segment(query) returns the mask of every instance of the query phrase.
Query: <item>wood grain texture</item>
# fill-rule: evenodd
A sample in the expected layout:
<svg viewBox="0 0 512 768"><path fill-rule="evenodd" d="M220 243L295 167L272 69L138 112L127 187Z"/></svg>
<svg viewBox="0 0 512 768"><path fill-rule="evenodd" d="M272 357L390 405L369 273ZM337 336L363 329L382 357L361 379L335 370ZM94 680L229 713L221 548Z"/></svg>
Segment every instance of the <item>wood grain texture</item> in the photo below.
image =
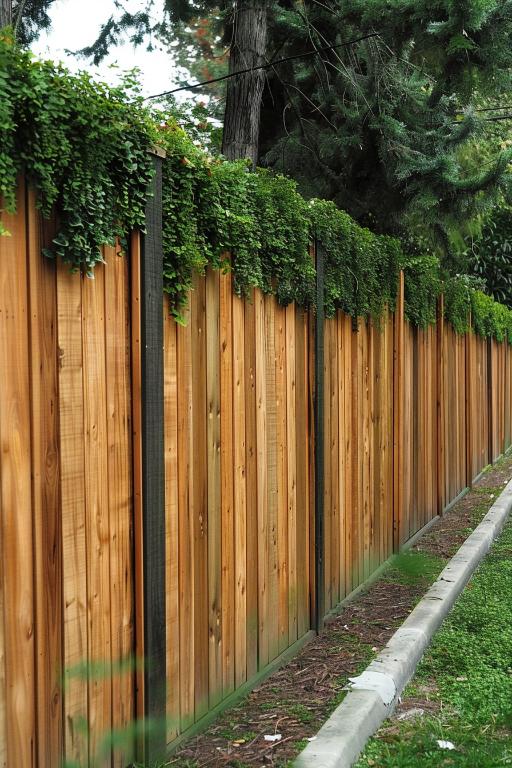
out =
<svg viewBox="0 0 512 768"><path fill-rule="evenodd" d="M194 686L195 704L195 718L198 719L208 711L208 666L209 662L208 633L209 619L208 596L208 552L207 471L207 429L206 396L207 387L206 364L206 321L205 282L202 277L196 279L191 299L192 353L192 424L193 428L191 449L192 453L191 461L194 467L193 483L190 487L193 509L194 553L193 566L194 570L193 591L194 615L195 680Z"/></svg>
<svg viewBox="0 0 512 768"><path fill-rule="evenodd" d="M3 214L3 221L12 236L0 238L0 389L0 444L1 466L0 508L2 516L2 567L3 585L5 676L5 702L6 760L8 766L36 766L35 731L36 712L35 708L34 627L33 563L30 555L33 546L31 480L30 370L28 327L27 249L25 223L25 186L20 182L17 200L18 216Z"/></svg>
<svg viewBox="0 0 512 768"><path fill-rule="evenodd" d="M209 605L209 702L211 708L221 701L223 693L222 631L222 529L221 506L221 432L220 377L220 340L219 315L220 289L219 274L209 269L206 276L206 285L207 409L207 458L208 498L208 583Z"/></svg>
<svg viewBox="0 0 512 768"><path fill-rule="evenodd" d="M32 487L36 620L35 633L37 717L37 744L38 764L41 768L58 764L63 754L61 665L62 661L63 618L62 569L62 540L59 483L58 359L57 348L57 266L55 262L41 258L41 249L53 233L54 223L50 222L44 228L37 211L34 191L28 190L27 202L28 268L30 355L31 422L32 444Z"/></svg>
<svg viewBox="0 0 512 768"><path fill-rule="evenodd" d="M165 453L165 484L166 534L166 623L167 627L166 644L167 708L167 739L170 743L180 731L180 624L179 561L179 520L178 427L178 378L177 323L170 317L168 303L165 298L163 303L164 323L164 407L165 429L164 439Z"/></svg>
<svg viewBox="0 0 512 768"><path fill-rule="evenodd" d="M110 525L110 566L112 669L112 708L111 729L123 729L133 722L135 715L133 661L134 637L133 548L132 497L131 392L131 374L129 294L129 277L127 261L117 254L113 247L106 250L105 285L107 415L108 483ZM113 752L113 765L121 767L135 755L129 744L126 749Z"/></svg>
<svg viewBox="0 0 512 768"><path fill-rule="evenodd" d="M82 336L82 306L81 277L64 269L59 272L57 284L59 377L59 402L60 446L61 455L67 457L60 465L60 483L63 572L63 626L64 640L63 669L68 672L74 670L88 658L87 593L87 558L85 480L84 472L85 458L83 367ZM87 679L82 676L73 675L68 681L64 695L64 722L65 754L68 759L87 759L88 745L76 726L79 718L87 717L88 707Z"/></svg>
<svg viewBox="0 0 512 768"><path fill-rule="evenodd" d="M106 400L105 298L104 294L105 280L104 268L100 267L96 272L94 280L84 279L82 287L83 373L84 412L85 478L87 565L87 608L89 673L88 678L88 703L89 745L92 755L96 754L103 734L110 726L112 699L110 688L104 684L104 677L111 674L110 593L110 522L108 492L109 487Z"/></svg>
<svg viewBox="0 0 512 768"><path fill-rule="evenodd" d="M287 462L286 466L287 472L286 482L287 486L287 540L288 578L286 599L288 604L288 640L291 645L298 637L298 607L297 574L298 538L297 523L297 407L296 396L297 390L296 367L296 311L295 306L291 304L286 309L285 323L286 327L286 409L285 420L286 428ZM302 466L299 471L303 471Z"/></svg>
<svg viewBox="0 0 512 768"><path fill-rule="evenodd" d="M243 300L234 295L232 308L233 324L233 412L234 508L235 587L234 601L235 623L235 688L241 685L247 680L247 538L246 469L246 418L245 385L244 310Z"/></svg>
<svg viewBox="0 0 512 768"><path fill-rule="evenodd" d="M149 479L144 478L140 242L132 237L130 264L108 247L92 281L71 273L63 265L42 260L39 251L53 224L42 229L33 197L20 186L18 216L5 219L16 237L0 239L0 363L7 374L0 379L0 574L0 766L29 765L52 768L64 757L91 763L105 731L121 728L146 709L144 682L128 663L123 673L120 662L144 653L148 557L144 557L143 501ZM165 483L165 658L167 741L171 742L308 632L315 609L314 512L315 485L313 409L315 363L311 312L278 305L275 297L256 290L245 300L233 294L233 275L211 271L196 277L183 327L166 315L163 327L163 408ZM334 607L396 549L450 503L512 441L512 348L468 334L459 337L439 313L437 327L415 330L404 318L404 284L402 275L396 314L385 313L379 324L360 321L358 331L342 312L325 322L325 610ZM108 765L119 768L131 758L132 744L122 754L113 750ZM79 729L80 717L89 720L90 737ZM66 685L60 688L60 670L68 671ZM34 553L30 562L11 553Z"/></svg>
<svg viewBox="0 0 512 768"><path fill-rule="evenodd" d="M268 624L269 602L269 579L268 570L269 548L268 519L267 508L268 500L267 487L268 483L267 464L267 424L266 411L267 401L266 378L266 360L265 337L266 330L265 315L265 300L260 291L256 290L254 299L255 305L255 352L256 382L255 387L256 397L257 495L258 541L258 664L259 669L264 668L269 662L269 634Z"/></svg>
<svg viewBox="0 0 512 768"><path fill-rule="evenodd" d="M280 654L289 646L289 571L288 548L289 529L288 512L288 456L287 433L287 374L286 351L286 308L277 305L275 312L275 345L276 417L277 469L277 566L278 588L278 648Z"/></svg>
<svg viewBox="0 0 512 768"><path fill-rule="evenodd" d="M220 354L221 420L221 505L222 527L222 642L223 664L223 685L224 697L232 692L235 686L235 616L234 612L235 586L234 517L233 454L233 365L232 274L222 276L220 287Z"/></svg>
<svg viewBox="0 0 512 768"><path fill-rule="evenodd" d="M192 426L192 387L190 310L185 310L185 326L177 326L177 374L178 378L177 401L178 423L178 497L179 520L178 524L179 570L180 692L180 724L182 730L193 724L195 718L194 695L194 669L195 659L193 598L194 590L194 548L191 487L194 479L194 467L192 459Z"/></svg>
<svg viewBox="0 0 512 768"><path fill-rule="evenodd" d="M244 314L245 352L244 356L245 370L245 411L246 433L246 517L247 539L247 597L246 601L247 619L247 676L250 680L258 671L258 508L258 485L257 440L256 425L257 419L256 378L256 329L255 298L254 291L245 303Z"/></svg>
<svg viewBox="0 0 512 768"><path fill-rule="evenodd" d="M265 310L265 372L266 406L265 414L267 438L266 442L267 502L267 535L268 539L267 562L268 596L268 609L267 622L269 661L275 660L279 653L279 585L278 562L278 470L277 419L276 374L276 346L275 342L276 306L274 298L268 295L264 298Z"/></svg>

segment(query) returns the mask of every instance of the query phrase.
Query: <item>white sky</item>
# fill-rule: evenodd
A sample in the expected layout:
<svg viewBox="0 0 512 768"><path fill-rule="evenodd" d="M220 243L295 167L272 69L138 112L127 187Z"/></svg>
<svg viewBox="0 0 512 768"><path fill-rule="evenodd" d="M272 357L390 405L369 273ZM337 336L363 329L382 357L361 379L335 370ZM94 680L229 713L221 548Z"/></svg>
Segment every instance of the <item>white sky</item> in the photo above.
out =
<svg viewBox="0 0 512 768"><path fill-rule="evenodd" d="M116 46L99 67L93 67L88 61L65 54L65 49L76 50L90 44L96 39L101 24L106 21L114 10L113 0L57 0L51 7L52 29L47 33L43 33L31 47L34 53L40 56L63 62L70 70L85 69L96 74L99 78L112 84L116 82L115 69L108 68L115 63L122 69L140 68L144 95L150 95L171 89L176 85L171 57L167 52L159 50L148 53L143 45L134 49L129 42ZM141 0L127 0L124 5L131 12L141 9L146 4Z"/></svg>

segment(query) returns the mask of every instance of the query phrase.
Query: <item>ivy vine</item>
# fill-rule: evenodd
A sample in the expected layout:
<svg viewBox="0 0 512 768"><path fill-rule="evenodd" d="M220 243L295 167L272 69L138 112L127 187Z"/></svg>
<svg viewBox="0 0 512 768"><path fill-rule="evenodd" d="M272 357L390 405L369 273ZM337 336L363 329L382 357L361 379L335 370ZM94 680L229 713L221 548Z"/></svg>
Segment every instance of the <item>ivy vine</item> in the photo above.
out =
<svg viewBox="0 0 512 768"><path fill-rule="evenodd" d="M58 215L59 229L45 255L56 257L89 274L101 259L100 246L122 240L131 229L143 227L146 196L152 168L148 152L155 131L148 112L134 102L135 81L128 76L119 88L112 88L92 80L85 72L74 77L60 65L38 61L29 52L19 49L4 32L0 38L0 192L7 210L14 211L17 176L22 173L38 192L38 204L45 218L55 209Z"/></svg>
<svg viewBox="0 0 512 768"><path fill-rule="evenodd" d="M379 318L385 308L395 307L399 269L405 269L405 311L410 322L423 328L436 321L437 299L444 290L446 318L460 334L467 331L469 315L476 333L512 342L512 312L479 290L469 277L443 279L438 261L433 255L407 254L396 239L377 235L359 225L330 201L304 201L292 180L261 169L251 174L245 162L228 162L211 156L183 131L172 114L153 113L143 103L136 79L128 74L115 89L92 80L86 73L72 75L60 65L39 60L18 48L4 31L0 36L0 199L4 210L15 212L17 178L22 173L37 192L38 205L46 218L55 211L59 228L45 255L65 261L73 268L92 275L95 264L102 260L101 246L125 241L127 232L144 226L148 190L152 176L151 147L157 144L167 152L163 164L163 207L164 285L173 315L181 321L195 272L202 272L208 264L219 270L232 269L235 292L247 296L255 286L275 295L281 304L313 305L315 296L315 269L309 246L314 239L324 251L326 316L332 316L339 309L352 316Z"/></svg>

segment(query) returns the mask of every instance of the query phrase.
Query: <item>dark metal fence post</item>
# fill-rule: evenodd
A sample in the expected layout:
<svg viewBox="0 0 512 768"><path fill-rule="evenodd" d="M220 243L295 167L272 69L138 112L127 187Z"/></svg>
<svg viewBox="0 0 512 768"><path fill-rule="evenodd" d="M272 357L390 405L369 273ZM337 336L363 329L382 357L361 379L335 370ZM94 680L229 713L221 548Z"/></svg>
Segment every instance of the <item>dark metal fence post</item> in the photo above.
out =
<svg viewBox="0 0 512 768"><path fill-rule="evenodd" d="M146 234L142 236L141 246L141 354L142 484L143 581L144 694L144 714L148 721L144 739L144 758L148 762L164 755L166 746L165 716L166 712L166 640L165 585L164 404L163 339L163 259L162 236L162 156L155 152L153 157L155 173L152 183L151 194L146 207Z"/></svg>
<svg viewBox="0 0 512 768"><path fill-rule="evenodd" d="M316 313L315 336L315 390L314 413L315 447L315 607L316 631L320 631L324 625L325 605L324 576L324 253L321 245L315 239L316 275Z"/></svg>

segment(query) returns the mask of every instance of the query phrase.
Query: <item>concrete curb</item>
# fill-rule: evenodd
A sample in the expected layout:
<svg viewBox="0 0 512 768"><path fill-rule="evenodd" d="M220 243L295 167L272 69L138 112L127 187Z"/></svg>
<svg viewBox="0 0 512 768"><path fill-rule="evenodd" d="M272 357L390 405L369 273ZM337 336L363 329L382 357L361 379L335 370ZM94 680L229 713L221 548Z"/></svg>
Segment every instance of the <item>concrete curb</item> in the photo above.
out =
<svg viewBox="0 0 512 768"><path fill-rule="evenodd" d="M355 681L345 699L321 728L316 737L296 759L294 768L348 768L354 764L368 740L395 708L401 693L413 675L426 648L479 564L501 531L512 509L512 482L511 480L482 521L457 552L425 595L378 656Z"/></svg>

